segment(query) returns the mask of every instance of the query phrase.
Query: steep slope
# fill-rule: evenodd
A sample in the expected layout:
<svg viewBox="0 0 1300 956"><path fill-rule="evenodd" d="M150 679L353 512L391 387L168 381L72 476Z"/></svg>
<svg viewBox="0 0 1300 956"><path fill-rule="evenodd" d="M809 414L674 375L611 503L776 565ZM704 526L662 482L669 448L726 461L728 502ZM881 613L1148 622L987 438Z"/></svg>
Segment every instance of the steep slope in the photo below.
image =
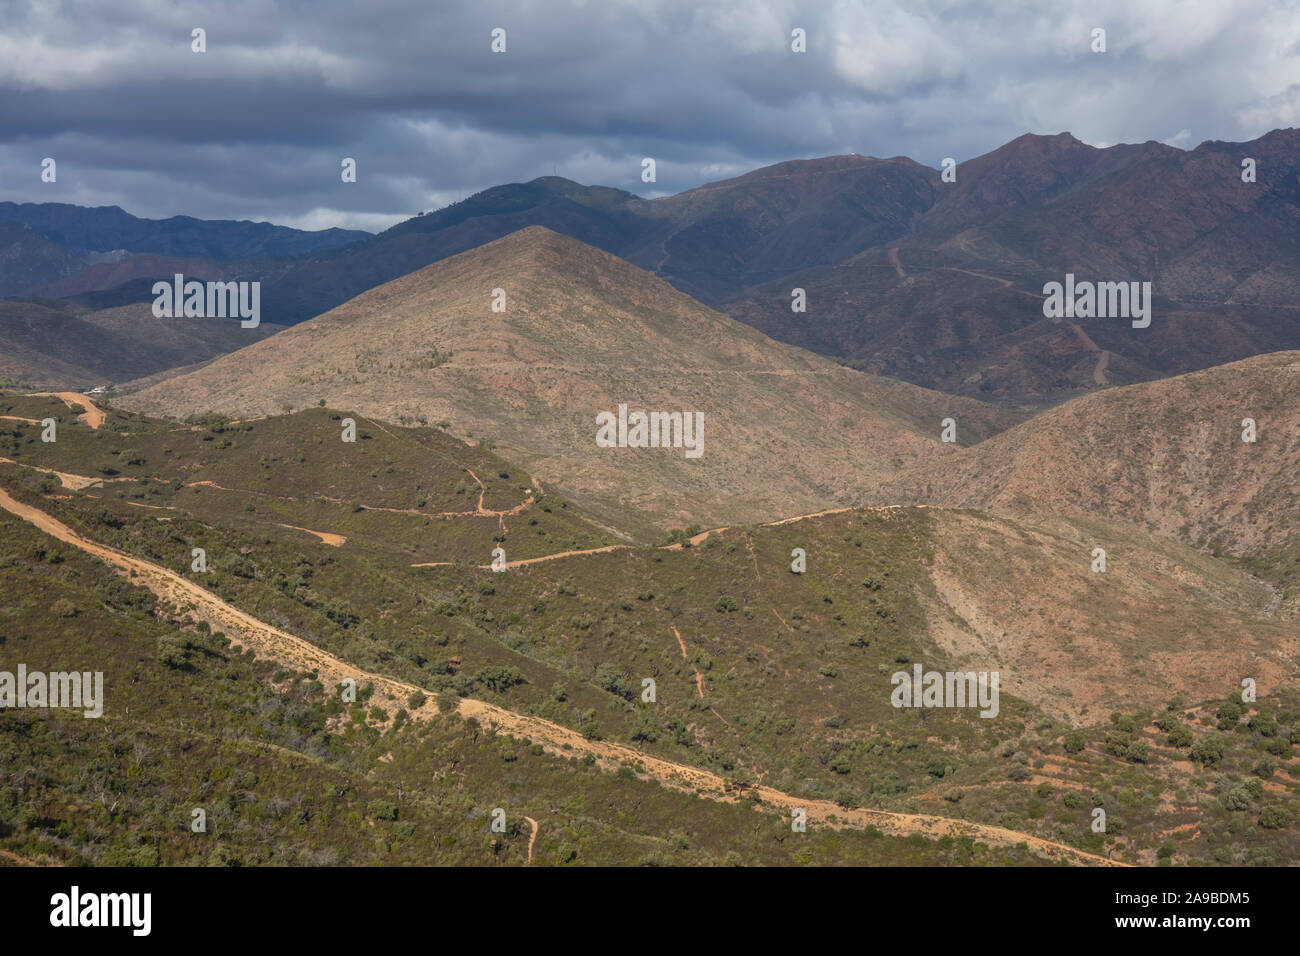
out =
<svg viewBox="0 0 1300 956"><path fill-rule="evenodd" d="M274 338L123 399L124 407L178 416L209 410L249 416L325 402L391 421L447 421L453 434L495 442L545 481L581 498L611 526L623 529L756 520L854 502L877 478L952 450L939 442L940 421L949 416L963 419L962 441L973 441L1013 422L1016 416L987 406L873 378L777 343L703 306L639 269L572 239L535 227L403 277ZM685 448L598 447L597 414L617 411L621 403L631 411L703 414L703 454L687 457ZM505 290L506 312L490 309L495 288Z"/></svg>
<svg viewBox="0 0 1300 956"><path fill-rule="evenodd" d="M0 378L31 385L83 388L128 380L207 360L272 335L278 327L265 324L244 330L237 320L153 317L150 305L142 303L94 312L52 299L35 302L0 301Z"/></svg>
<svg viewBox="0 0 1300 956"><path fill-rule="evenodd" d="M151 280L181 272L205 279L224 278L224 270L216 263L302 255L315 251L340 247L371 236L363 231L335 229L310 232L263 222L208 221L180 215L166 220L141 219L117 207L85 207L61 203L19 203L0 202L0 297L35 296L62 297L113 290L104 304L113 306L148 300Z"/></svg>
<svg viewBox="0 0 1300 956"><path fill-rule="evenodd" d="M64 278L27 289L24 296L46 298L67 298L119 288L129 283L142 300L146 294L151 301L152 282L160 279L169 280L178 272L192 279L220 281L227 279L230 270L217 262L207 259L190 259L162 256L147 253L115 257L87 266ZM138 280L149 280L147 289Z"/></svg>
<svg viewBox="0 0 1300 956"><path fill-rule="evenodd" d="M315 409L234 424L210 416L190 428L113 411L97 430L65 416L58 444L31 440L37 427L18 420L0 431L0 503L58 540L10 534L6 578L24 595L42 578L41 596L11 609L28 661L91 623L98 590L125 604L77 559L79 551L134 571L160 598L138 605L207 623L109 651L113 714L138 687L118 685L134 672L146 689L175 675L206 728L219 724L226 694L253 697L230 673L222 633L278 666L288 735L270 739L392 780L419 779L430 793L473 792L507 765L516 782L551 755L585 758L553 769L544 800L526 784L512 801L541 822L545 855L551 793L621 781L693 786L701 796L758 796L774 830L792 805L817 807L816 830L832 812L850 827L870 824L891 832L980 836L998 845L1046 840L1148 865L1171 832L1205 831L1178 843L1180 859L1229 862L1266 851L1289 863L1300 853L1294 828L1263 828L1248 848L1227 824L1234 815L1216 799L1226 778L1261 777L1249 814L1294 803L1295 727L1296 630L1267 614L1268 589L1223 562L1115 522L1072 520L1043 525L929 508L853 509L701 534L689 547L601 548L520 564L496 575L479 564L493 542L517 554L540 525L551 548L582 529L581 509L546 496L498 528L467 510L481 490L489 508L509 508L537 490L516 467L432 430L358 421L366 435L354 445L335 445L340 412ZM999 671L1002 691L996 715L954 707L919 710L893 707L891 674L913 668ZM492 760L460 764L441 736L403 737L403 728L439 727L434 710L473 718ZM1262 696L1246 715L1215 703L1246 674L1257 678ZM3 395L4 412L32 420L59 404L50 398ZM346 675L375 690L351 709L338 703L334 687ZM69 488L45 469L65 472L98 464L99 487ZM310 508L345 540L313 540L294 508ZM1105 576L1090 571L1088 547L1101 538L1111 549L1113 566ZM1214 767L1187 763L1189 746L1220 739ZM39 749L39 764L62 781L67 765L55 744ZM713 809L678 805L677 827L704 826ZM1093 834L1089 811L1099 804L1124 825ZM1126 791L1180 794L1175 800L1127 800ZM792 548L807 549L806 573L790 573ZM190 546L206 548L208 571L193 571ZM49 585L73 563L77 589ZM654 702L637 696L647 675L658 683ZM138 781L151 792L165 783L151 773ZM324 706L324 725L300 711ZM477 490L464 475L490 472Z"/></svg>
<svg viewBox="0 0 1300 956"><path fill-rule="evenodd" d="M645 204L645 213L660 225L640 246L622 254L629 260L665 278L676 287L710 304L727 299L742 289L801 269L835 263L910 231L936 198L938 179L936 172L904 157L889 159L850 155L782 163Z"/></svg>
<svg viewBox="0 0 1300 956"><path fill-rule="evenodd" d="M1207 142L1187 153L1153 143L1096 150L1067 135L1026 137L958 166L957 182L936 188L934 205L918 218L912 230L836 265L799 272L751 289L721 305L730 314L778 339L858 361L866 369L932 387L1006 401L1051 402L1110 384L1128 384L1221 364L1259 353L1300 347L1296 291L1300 268L1300 130L1287 128L1246 143ZM1041 292L1046 281L1061 281L1068 271L1085 281L1150 281L1155 299L1151 327L1135 331L1122 319L1082 321L1077 332L1043 318ZM794 285L808 289L808 316L791 316L788 297ZM1258 182L1242 183L1241 161L1256 160Z"/></svg>
<svg viewBox="0 0 1300 956"><path fill-rule="evenodd" d="M84 264L81 258L18 222L0 220L0 297L16 295L30 287L63 279L81 269Z"/></svg>
<svg viewBox="0 0 1300 956"><path fill-rule="evenodd" d="M866 371L1001 403L1047 405L1099 388L1150 380L1300 345L1295 290L1300 269L1300 130L1283 129L1245 143L1207 142L1188 152L1152 142L1095 149L1066 133L1025 136L959 164L956 182L943 183L937 170L903 157L881 159L854 154L782 163L667 197L645 200L628 192L551 177L498 186L343 248L320 248L290 260L261 258L236 265L237 278L262 281L264 316L277 324L304 321L378 285L531 225L541 225L624 258L780 341L854 361ZM1042 289L1068 272L1090 281L1151 281L1156 302L1151 328L1133 331L1124 322L1096 321L1069 328L1042 318ZM98 275L64 282L56 288L102 287L84 304L118 305L144 298L148 289L139 279L105 290ZM791 313L790 293L797 286L808 291L808 312ZM1240 163L1246 156L1257 161L1257 182L1242 183Z"/></svg>
<svg viewBox="0 0 1300 956"><path fill-rule="evenodd" d="M1115 389L1076 399L975 446L887 481L881 495L891 501L923 501L945 506L989 508L1007 512L1104 517L1128 522L1198 546L1216 546L1232 554L1258 554L1297 540L1300 524L1300 352L1280 352L1156 382ZM1249 417L1257 423L1257 441L1244 443L1242 421Z"/></svg>
<svg viewBox="0 0 1300 956"><path fill-rule="evenodd" d="M930 634L950 660L1000 669L1005 691L1035 702L1049 713L1082 722L1094 721L1111 708L1140 709L1151 704L1150 674L1159 673L1165 695L1182 694L1191 702L1223 694L1247 674L1271 688L1290 685L1300 674L1300 634L1293 625L1275 615L1270 588L1228 564L1121 522L1082 517L1017 520L975 512L932 509ZM1093 551L1098 546L1108 553L1105 573L1093 569Z"/></svg>
<svg viewBox="0 0 1300 956"><path fill-rule="evenodd" d="M243 276L263 280L266 315L280 323L308 319L376 285L531 225L541 225L622 257L668 280L676 287L708 303L733 295L744 287L809 266L831 264L908 230L915 218L932 204L937 174L905 158L885 160L859 156L840 156L784 163L664 198L646 200L621 190L579 184L557 176L494 187L436 212L417 216L349 249L323 252L288 263L252 263Z"/></svg>

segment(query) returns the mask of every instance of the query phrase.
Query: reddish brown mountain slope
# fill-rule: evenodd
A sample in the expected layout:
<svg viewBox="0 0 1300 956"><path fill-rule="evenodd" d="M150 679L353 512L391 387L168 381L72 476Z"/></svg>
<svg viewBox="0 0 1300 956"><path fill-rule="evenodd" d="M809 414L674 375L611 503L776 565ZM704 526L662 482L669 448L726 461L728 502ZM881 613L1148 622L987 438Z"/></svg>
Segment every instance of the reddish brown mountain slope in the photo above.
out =
<svg viewBox="0 0 1300 956"><path fill-rule="evenodd" d="M899 469L951 453L938 439L942 417L962 419L962 441L975 441L1017 420L1006 411L862 374L772 340L710 309L618 258L536 226L388 283L280 335L126 398L124 405L173 416L212 410L250 416L323 401L392 421L446 421L457 436L491 440L547 483L580 497L611 527L625 529L772 519L858 501L875 482ZM621 402L632 410L701 412L705 421L703 456L689 460L682 449L597 448L596 414L616 410ZM506 290L507 312L490 311L493 288Z"/></svg>
<svg viewBox="0 0 1300 956"><path fill-rule="evenodd" d="M1193 544L1216 545L1237 554L1266 552L1300 534L1300 351L1270 354L1162 381L1109 390L1073 400L971 448L886 481L882 495L889 500L916 500L953 507L977 507L1009 512L1104 517L1126 521ZM1253 418L1259 427L1255 444L1242 442L1242 419Z"/></svg>

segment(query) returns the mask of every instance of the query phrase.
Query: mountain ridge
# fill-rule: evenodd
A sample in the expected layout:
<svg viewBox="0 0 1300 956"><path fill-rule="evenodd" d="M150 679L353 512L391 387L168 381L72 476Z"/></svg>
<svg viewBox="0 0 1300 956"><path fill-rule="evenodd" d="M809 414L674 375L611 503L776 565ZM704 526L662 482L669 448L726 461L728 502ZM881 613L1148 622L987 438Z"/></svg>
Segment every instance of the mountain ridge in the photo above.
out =
<svg viewBox="0 0 1300 956"><path fill-rule="evenodd" d="M531 227L380 286L314 320L120 400L124 408L179 416L209 410L249 416L325 402L396 422L447 420L453 434L496 442L545 482L584 499L608 526L630 519L634 531L694 522L720 524L850 503L874 479L914 461L951 452L940 440L941 419L951 414L964 419L963 442L992 433L1019 419L1014 413L873 377L779 343L702 305L655 277L609 254L541 227ZM596 415L623 405L633 410L704 413L706 452L696 461L673 449L600 449L595 445ZM506 312L492 312L493 289L505 290Z"/></svg>

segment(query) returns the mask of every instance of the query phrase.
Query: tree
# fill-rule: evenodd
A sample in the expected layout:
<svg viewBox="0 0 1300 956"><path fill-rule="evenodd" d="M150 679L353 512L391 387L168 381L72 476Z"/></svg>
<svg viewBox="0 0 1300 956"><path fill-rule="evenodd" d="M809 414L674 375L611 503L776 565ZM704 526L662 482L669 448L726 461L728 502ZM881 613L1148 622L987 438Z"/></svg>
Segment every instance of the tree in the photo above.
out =
<svg viewBox="0 0 1300 956"><path fill-rule="evenodd" d="M1149 751L1147 743L1143 741L1137 741L1130 744L1125 755L1127 760L1131 762L1143 764L1147 763L1149 759Z"/></svg>
<svg viewBox="0 0 1300 956"><path fill-rule="evenodd" d="M1241 787L1232 787L1223 798L1224 807L1228 810L1238 812L1248 809L1251 801L1249 792Z"/></svg>
<svg viewBox="0 0 1300 956"><path fill-rule="evenodd" d="M168 668L182 670L190 670L192 665L192 657L190 653L192 646L189 640L180 634L172 633L165 633L157 638L157 657L159 662Z"/></svg>
<svg viewBox="0 0 1300 956"><path fill-rule="evenodd" d="M1276 805L1271 805L1264 808L1261 813L1259 819L1260 826L1269 829L1282 829L1291 825L1291 814L1286 808Z"/></svg>
<svg viewBox="0 0 1300 956"><path fill-rule="evenodd" d="M527 682L525 676L517 669L508 665L488 665L477 672L474 679L494 692L501 693L513 687Z"/></svg>
<svg viewBox="0 0 1300 956"><path fill-rule="evenodd" d="M1277 734L1278 730L1278 725L1276 720L1270 714L1255 714L1248 720L1247 725L1250 729L1264 737L1271 737Z"/></svg>
<svg viewBox="0 0 1300 956"><path fill-rule="evenodd" d="M1087 742L1086 736L1080 731L1072 731L1064 735L1063 745L1066 752L1070 754L1077 754L1085 749Z"/></svg>
<svg viewBox="0 0 1300 956"><path fill-rule="evenodd" d="M597 668L595 678L598 685L604 690L629 700L633 698L633 692L622 672L617 666L609 663L600 663Z"/></svg>
<svg viewBox="0 0 1300 956"><path fill-rule="evenodd" d="M1233 699L1227 699L1218 709L1216 713L1218 720L1218 730L1229 730L1236 726L1240 718L1246 711L1244 705Z"/></svg>
<svg viewBox="0 0 1300 956"><path fill-rule="evenodd" d="M1177 748L1185 748L1191 746L1193 739L1193 735L1189 728L1183 724L1175 722L1170 726L1166 742L1169 746Z"/></svg>
<svg viewBox="0 0 1300 956"><path fill-rule="evenodd" d="M642 711L631 734L631 740L638 741L655 742L658 738L660 731L659 723L648 712Z"/></svg>
<svg viewBox="0 0 1300 956"><path fill-rule="evenodd" d="M1226 741L1221 735L1211 734L1200 739L1191 747L1190 756L1193 762L1209 767L1216 766L1223 758L1226 752Z"/></svg>

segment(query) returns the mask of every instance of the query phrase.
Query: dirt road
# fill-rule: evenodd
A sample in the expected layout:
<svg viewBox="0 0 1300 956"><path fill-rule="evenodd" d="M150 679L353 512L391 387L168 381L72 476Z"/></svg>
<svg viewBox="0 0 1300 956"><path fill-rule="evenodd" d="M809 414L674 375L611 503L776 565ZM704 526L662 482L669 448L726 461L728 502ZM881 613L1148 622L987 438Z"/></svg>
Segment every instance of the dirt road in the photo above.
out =
<svg viewBox="0 0 1300 956"><path fill-rule="evenodd" d="M322 532L296 526L285 524L281 524L278 526L293 530L298 530L316 536L324 543L331 546L339 547L346 543L347 537L334 533Z"/></svg>
<svg viewBox="0 0 1300 956"><path fill-rule="evenodd" d="M327 688L347 678L375 687L371 701L391 714L401 707L410 709L409 698L419 691L427 700L409 716L423 720L438 713L437 697L424 688L354 667L303 639L254 618L173 571L93 541L39 509L18 501L0 488L0 506L48 534L102 560L126 574L132 582L150 588L162 602L225 633L233 643L297 669L316 672ZM515 713L483 701L463 698L457 702L457 714L500 732L529 739L558 756L591 755L604 769L614 770L625 764L636 767L661 784L725 803L737 800L735 793L723 778L711 772L641 753L633 748L608 741L590 740L570 729L535 716ZM967 836L999 847L1025 843L1035 854L1074 864L1121 865L1098 855L1000 827L937 816L864 809L847 810L832 802L800 798L763 786L751 790L767 808L804 809L808 819L836 828L873 826L891 835Z"/></svg>
<svg viewBox="0 0 1300 956"><path fill-rule="evenodd" d="M568 551L532 558L505 562L505 568L511 568L525 566L572 556L596 554L625 549L631 546L625 545L611 545L593 549ZM492 569L492 564L477 566L481 569ZM411 565L415 566L433 566L431 565Z"/></svg>
<svg viewBox="0 0 1300 956"><path fill-rule="evenodd" d="M6 457L0 457L0 463L13 464L58 477L63 487L72 490L81 490L88 487L101 486L106 481L134 480L129 478L123 479L114 479L98 478L65 473L42 467L14 461Z"/></svg>
<svg viewBox="0 0 1300 956"><path fill-rule="evenodd" d="M106 420L106 413L99 409L89 397L82 393L66 392L45 392L29 393L28 397L56 397L62 400L70 407L75 403L82 405L85 411L78 415L78 419L92 429L98 429Z"/></svg>
<svg viewBox="0 0 1300 956"><path fill-rule="evenodd" d="M901 279L907 278L907 274L902 265L898 255L898 248L890 248L887 254L887 261L892 265L896 272L897 276Z"/></svg>
<svg viewBox="0 0 1300 956"><path fill-rule="evenodd" d="M694 670L694 676L698 694L701 700L705 698L703 679L702 675L698 670ZM688 659L687 649L678 629L674 626L673 631L681 650L682 657L684 661Z"/></svg>
<svg viewBox="0 0 1300 956"><path fill-rule="evenodd" d="M1107 372L1110 355L1109 351L1101 349L1081 327L1074 323L1068 323L1075 334L1081 346L1087 351L1097 354L1098 360L1093 372L1093 381L1095 385L1106 386L1110 384Z"/></svg>
<svg viewBox="0 0 1300 956"><path fill-rule="evenodd" d="M533 852L539 829L537 821L531 817L525 816L524 819L527 820L531 828L527 852L527 863L531 864L533 857Z"/></svg>

